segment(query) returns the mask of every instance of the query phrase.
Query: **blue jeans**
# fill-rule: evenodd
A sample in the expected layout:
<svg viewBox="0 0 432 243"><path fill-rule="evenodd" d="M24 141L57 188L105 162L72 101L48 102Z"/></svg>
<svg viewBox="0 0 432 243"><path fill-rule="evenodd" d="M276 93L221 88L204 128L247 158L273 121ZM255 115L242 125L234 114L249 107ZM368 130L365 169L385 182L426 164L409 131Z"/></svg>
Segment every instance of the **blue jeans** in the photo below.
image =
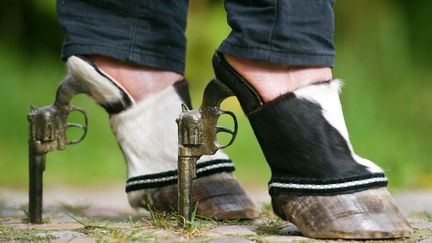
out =
<svg viewBox="0 0 432 243"><path fill-rule="evenodd" d="M62 0L57 2L58 20L68 35L63 43L62 58L65 59L72 55L84 55L97 54L110 57L122 61L172 71L183 74L185 69L186 40L185 34L188 0L165 0L161 1L145 0ZM332 7L334 0L261 0L257 1L239 0L225 0L225 6L232 31L218 48L220 52L234 56L296 66L333 66L334 60L334 47L333 42L334 20Z"/></svg>

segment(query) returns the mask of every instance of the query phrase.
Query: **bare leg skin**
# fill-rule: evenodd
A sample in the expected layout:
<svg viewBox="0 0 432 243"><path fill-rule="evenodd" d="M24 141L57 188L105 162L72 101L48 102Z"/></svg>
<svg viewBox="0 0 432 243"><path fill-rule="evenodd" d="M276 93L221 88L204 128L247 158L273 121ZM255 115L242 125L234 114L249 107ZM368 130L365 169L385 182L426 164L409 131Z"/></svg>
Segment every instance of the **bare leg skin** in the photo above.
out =
<svg viewBox="0 0 432 243"><path fill-rule="evenodd" d="M282 95L296 90L314 83L324 82L332 79L332 72L330 67L297 67L278 64L274 64L257 60L245 59L227 55L225 57L229 64L253 86L257 90L264 102L270 101Z"/></svg>
<svg viewBox="0 0 432 243"><path fill-rule="evenodd" d="M106 57L97 55L93 55L91 58L96 66L108 74L116 80L130 93L137 103L151 93L156 93L173 84L183 79L183 75L170 71L166 71L144 66L140 66L119 61Z"/></svg>

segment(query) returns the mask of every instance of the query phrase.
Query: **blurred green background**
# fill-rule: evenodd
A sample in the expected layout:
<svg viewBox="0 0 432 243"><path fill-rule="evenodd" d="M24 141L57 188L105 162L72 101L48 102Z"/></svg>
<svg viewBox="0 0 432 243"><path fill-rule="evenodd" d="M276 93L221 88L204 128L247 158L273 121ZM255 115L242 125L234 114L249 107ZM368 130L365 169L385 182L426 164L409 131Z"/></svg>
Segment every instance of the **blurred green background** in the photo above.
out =
<svg viewBox="0 0 432 243"><path fill-rule="evenodd" d="M351 138L357 153L374 161L384 168L390 180L390 188L432 188L432 114L431 110L432 102L432 1L405 0L365 1L337 1L335 5L336 27L335 39L337 52L334 76L347 81L341 97ZM56 21L55 4L53 0L8 0L0 2L0 186L22 188L27 187L27 141L28 127L26 116L30 104L41 106L51 104L59 81L64 77L65 69L59 57L63 33ZM81 144L68 147L66 151L49 153L44 184L55 185L90 186L105 185L125 182L126 170L121 153L109 128L108 115L85 95L74 98L73 103L87 110L90 122L88 137ZM188 28L187 78L192 81L191 88L194 106L199 105L203 88L212 75L210 59L214 50L229 32L222 1L193 0L190 5ZM248 186L264 189L269 178L269 171L251 129L236 100L231 99L225 102L224 108L235 111L241 124L238 139L227 151L236 162L238 178Z"/></svg>

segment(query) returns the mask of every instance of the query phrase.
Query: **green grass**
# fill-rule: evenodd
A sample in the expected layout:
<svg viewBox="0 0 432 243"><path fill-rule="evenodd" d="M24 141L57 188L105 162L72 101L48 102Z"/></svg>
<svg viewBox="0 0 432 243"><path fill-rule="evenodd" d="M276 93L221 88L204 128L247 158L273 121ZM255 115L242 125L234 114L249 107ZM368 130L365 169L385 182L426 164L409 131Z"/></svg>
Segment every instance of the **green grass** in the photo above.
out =
<svg viewBox="0 0 432 243"><path fill-rule="evenodd" d="M52 221L39 226L29 227L21 222L19 218L0 217L0 241L44 241L42 242L53 240L64 231L81 233L88 237L92 238L98 242L128 242L132 241L143 242L155 242L167 240L172 242L172 240L189 242L208 242L216 238L239 237L258 242L268 242L267 236L285 236L292 235L296 237L297 233L292 234L282 233L281 230L285 227L289 225L289 223L278 218L274 215L267 205L263 207L264 209L258 218L252 221L241 221L233 220L219 221L203 218L195 215L191 221L192 223L186 228L180 228L177 223L178 214L172 213L157 212L151 209L149 214L141 215L130 215L127 217L118 216L109 218L102 220L97 217L90 217L78 211L79 215L68 212L70 208L81 208L81 205L70 205L66 207L61 204L50 208L51 212L56 212L54 217ZM244 235L240 236L232 235L222 235L207 234L213 229L221 226L236 225L242 225L244 224L253 227L253 231L257 233L256 235ZM412 236L404 239L371 241L366 242L418 242L422 240L428 240L432 238L432 229L421 228L415 230ZM58 218L59 214L57 212L63 212L70 217L70 221L66 221L62 217ZM70 229L65 229L64 227L56 228L66 222L68 222ZM317 240L311 239L308 239L297 242L314 242ZM15 207L6 210L19 210L19 208ZM69 224L73 222L77 224Z"/></svg>
<svg viewBox="0 0 432 243"><path fill-rule="evenodd" d="M87 236L95 239L100 242L111 242L134 241L146 241L159 239L153 234L152 230L145 230L136 223L134 224L129 224L128 227L113 226L113 224L109 222L103 223L98 223L83 221L78 219L72 215L68 214L70 217L83 226L84 227L76 231L82 233Z"/></svg>
<svg viewBox="0 0 432 243"><path fill-rule="evenodd" d="M55 238L45 233L49 232L45 230L31 229L20 229L12 226L4 225L0 225L0 241L13 241L11 240L24 242L33 241L31 242L38 241L49 241L53 239Z"/></svg>
<svg viewBox="0 0 432 243"><path fill-rule="evenodd" d="M150 214L150 217L144 217L142 220L143 223L156 229L162 229L169 230L173 232L180 232L184 237L188 238L192 238L197 235L201 234L204 230L221 225L228 223L230 224L234 224L238 222L237 220L216 221L216 220L198 215L197 214L198 202L194 208L190 220L186 219L179 215L175 212L159 212L148 205L147 209ZM179 225L179 220L182 220L182 225Z"/></svg>
<svg viewBox="0 0 432 243"><path fill-rule="evenodd" d="M214 220L201 217L196 214L196 208L193 213L191 220L185 220L184 227L178 225L178 219L180 216L175 212L160 212L148 207L149 215L140 218L138 221L134 222L132 215L127 219L128 225L116 226L116 224L120 222L109 221L101 222L97 219L84 217L85 215L80 216L84 219L78 218L74 213L64 212L72 219L84 227L78 231L96 239L101 240L118 241L116 240L135 241L158 240L165 238L175 238L179 236L188 239L193 239L201 234L208 229L222 224L227 222L222 222L220 223ZM161 235L153 234L162 230L165 232Z"/></svg>
<svg viewBox="0 0 432 243"><path fill-rule="evenodd" d="M177 214L173 212L159 212L154 209L151 208L153 207L148 206L147 209L150 214L150 216L148 219L144 219L145 222L152 226L159 228L167 229L171 227L175 227L176 226Z"/></svg>
<svg viewBox="0 0 432 243"><path fill-rule="evenodd" d="M90 207L91 205L88 203L82 202L84 203L73 203L73 204L65 202L58 202L58 206L60 210L66 212L70 214L81 216L85 215L87 211Z"/></svg>
<svg viewBox="0 0 432 243"><path fill-rule="evenodd" d="M260 218L259 222L256 226L255 232L259 235L278 235L282 234L280 232L283 227L287 225L285 224L288 224L279 218Z"/></svg>

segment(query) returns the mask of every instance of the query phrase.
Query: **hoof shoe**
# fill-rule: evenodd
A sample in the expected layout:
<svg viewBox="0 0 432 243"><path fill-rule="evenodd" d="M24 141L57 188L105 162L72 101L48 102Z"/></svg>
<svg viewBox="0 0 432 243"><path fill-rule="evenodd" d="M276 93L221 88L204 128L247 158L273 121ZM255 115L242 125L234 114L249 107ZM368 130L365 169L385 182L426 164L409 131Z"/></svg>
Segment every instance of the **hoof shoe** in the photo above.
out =
<svg viewBox="0 0 432 243"><path fill-rule="evenodd" d="M273 209L278 216L295 224L304 235L312 238L363 239L386 239L407 237L411 235L412 229L407 221L397 208L389 192L384 188L378 188L353 193L337 195L321 196L304 196L292 194L280 194L272 197Z"/></svg>
<svg viewBox="0 0 432 243"><path fill-rule="evenodd" d="M219 220L234 219L251 219L257 216L256 207L246 194L234 176L230 173L220 173L196 179L193 181L192 196L192 200L195 205L198 201L197 215ZM128 193L129 201L133 207L145 207L150 206L159 211L176 211L177 207L177 185L171 185L158 188L133 191Z"/></svg>

